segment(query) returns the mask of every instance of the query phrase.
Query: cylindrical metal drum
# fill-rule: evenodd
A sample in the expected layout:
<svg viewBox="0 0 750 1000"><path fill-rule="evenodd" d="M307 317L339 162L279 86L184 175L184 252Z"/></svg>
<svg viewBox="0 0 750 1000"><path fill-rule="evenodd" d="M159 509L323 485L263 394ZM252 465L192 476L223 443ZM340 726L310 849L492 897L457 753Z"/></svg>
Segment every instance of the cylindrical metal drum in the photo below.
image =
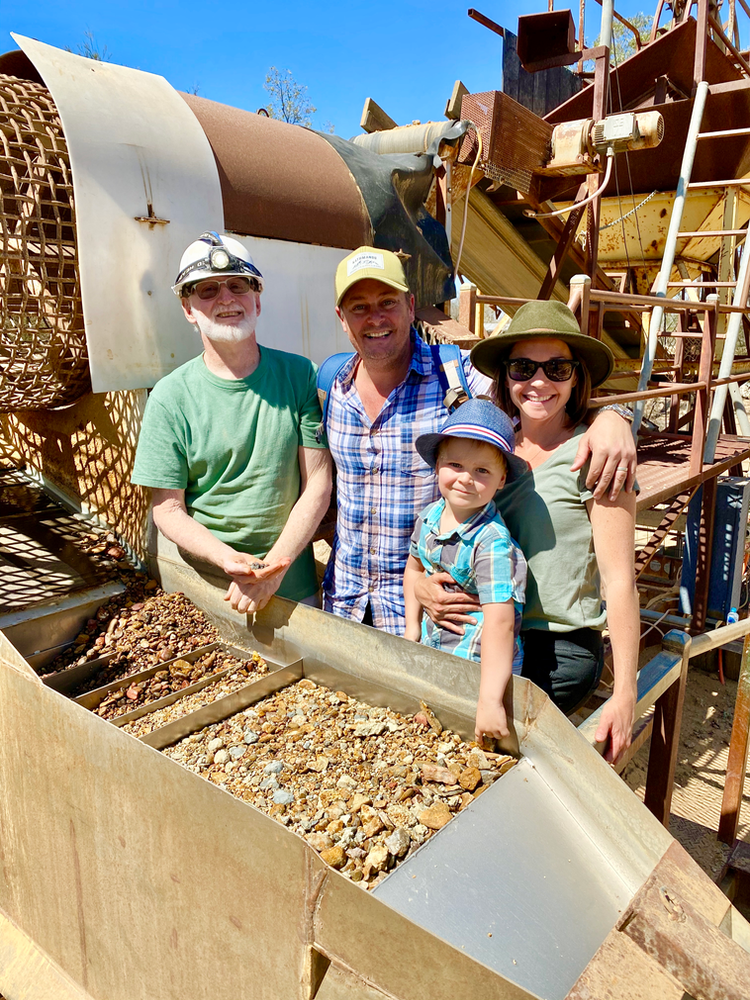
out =
<svg viewBox="0 0 750 1000"><path fill-rule="evenodd" d="M58 112L47 89L38 83L0 74L0 244L0 364L3 374L0 383L0 411L49 408L69 403L81 396L89 387L89 370L80 294L72 182L67 148Z"/></svg>

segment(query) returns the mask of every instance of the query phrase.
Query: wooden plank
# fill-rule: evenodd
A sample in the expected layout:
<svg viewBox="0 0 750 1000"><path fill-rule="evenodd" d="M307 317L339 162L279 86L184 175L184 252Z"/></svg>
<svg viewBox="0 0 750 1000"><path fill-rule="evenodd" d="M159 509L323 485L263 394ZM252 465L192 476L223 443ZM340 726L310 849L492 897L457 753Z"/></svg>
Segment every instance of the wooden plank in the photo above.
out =
<svg viewBox="0 0 750 1000"><path fill-rule="evenodd" d="M737 690L724 789L722 798L721 813L718 831L718 840L732 845L737 835L750 740L750 636L745 636L740 673Z"/></svg>
<svg viewBox="0 0 750 1000"><path fill-rule="evenodd" d="M397 124L373 99L368 97L365 101L360 122L361 128L368 133L396 128Z"/></svg>
<svg viewBox="0 0 750 1000"><path fill-rule="evenodd" d="M448 120L459 120L461 117L461 104L463 97L469 93L468 88L467 89L461 80L456 80L451 95L446 104L444 115Z"/></svg>
<svg viewBox="0 0 750 1000"><path fill-rule="evenodd" d="M567 995L566 1000L591 1000L596 997L605 1000L684 1000L684 990L667 972L654 962L632 941L617 930L612 930L605 940L577 982Z"/></svg>
<svg viewBox="0 0 750 1000"><path fill-rule="evenodd" d="M429 342L435 341L455 344L465 350L470 350L481 338L477 336L466 326L452 319L435 306L427 306L416 311L416 318L422 326Z"/></svg>
<svg viewBox="0 0 750 1000"><path fill-rule="evenodd" d="M661 862L626 909L618 923L619 930L631 939L658 965L667 971L695 1000L746 1000L750 993L750 955L698 909L680 891L681 882L670 878L670 865L662 867Z"/></svg>
<svg viewBox="0 0 750 1000"><path fill-rule="evenodd" d="M689 660L687 653L688 637L682 635L685 644L679 678L655 702L653 727L652 731L644 803L656 818L668 829L669 824L673 786ZM674 637L679 633L671 633Z"/></svg>

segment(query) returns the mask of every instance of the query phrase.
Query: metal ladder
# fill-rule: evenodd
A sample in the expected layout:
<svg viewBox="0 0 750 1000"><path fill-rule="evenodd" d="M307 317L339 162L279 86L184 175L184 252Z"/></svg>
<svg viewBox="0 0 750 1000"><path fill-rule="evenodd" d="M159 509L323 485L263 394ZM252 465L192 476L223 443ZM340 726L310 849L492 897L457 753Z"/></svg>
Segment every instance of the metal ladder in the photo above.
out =
<svg viewBox="0 0 750 1000"><path fill-rule="evenodd" d="M747 237L747 230L727 227L728 217L734 214L734 198L727 197L724 216L725 229L691 232L681 230L684 209L689 190L715 188L734 189L750 184L750 179L690 183L698 140L750 133L750 129L738 129L719 132L699 132L710 84L702 80L697 87L661 268L656 280L653 295L666 298L669 287L690 288L698 284L689 281L673 282L669 281L675 261L677 240L683 238L720 236L727 240ZM733 384L715 387L704 453L704 463L713 461L727 395L729 389L738 428L743 436L750 436L750 424L738 386ZM739 272L735 281L728 280L731 260L724 245L720 257L720 273L718 282L705 283L719 289L734 289L733 307L746 307L750 290L750 251L743 251ZM664 309L658 305L651 315L647 342L637 389L642 392L648 387L664 317ZM724 344L718 378L726 378L731 374L742 317L742 312L731 313L724 337ZM637 434L643 418L644 400L638 400L634 407L633 434Z"/></svg>

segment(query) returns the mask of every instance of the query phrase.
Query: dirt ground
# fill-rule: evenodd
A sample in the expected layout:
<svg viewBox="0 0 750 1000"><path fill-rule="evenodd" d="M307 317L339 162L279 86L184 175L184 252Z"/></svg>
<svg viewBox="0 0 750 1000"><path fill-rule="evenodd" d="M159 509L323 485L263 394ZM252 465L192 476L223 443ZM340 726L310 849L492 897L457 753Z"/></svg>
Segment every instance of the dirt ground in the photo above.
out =
<svg viewBox="0 0 750 1000"><path fill-rule="evenodd" d="M730 847L716 840L737 688L737 683L729 679L722 685L717 675L692 667L688 677L671 809L670 832L714 881L718 877L730 851ZM648 760L648 741L623 772L623 777L636 794L643 798ZM750 783L746 783L738 832L738 838L750 842Z"/></svg>

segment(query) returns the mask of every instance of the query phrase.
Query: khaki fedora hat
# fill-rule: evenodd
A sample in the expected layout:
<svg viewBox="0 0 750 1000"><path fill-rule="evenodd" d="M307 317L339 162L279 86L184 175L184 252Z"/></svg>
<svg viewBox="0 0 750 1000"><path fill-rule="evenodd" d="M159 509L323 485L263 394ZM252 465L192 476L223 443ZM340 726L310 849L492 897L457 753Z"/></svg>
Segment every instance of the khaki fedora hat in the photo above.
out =
<svg viewBox="0 0 750 1000"><path fill-rule="evenodd" d="M568 344L575 355L586 367L590 375L592 388L602 384L610 375L614 366L614 357L610 349L599 340L582 332L574 315L568 306L558 301L530 301L522 306L512 319L507 329L501 333L490 337L477 344L471 351L471 361L475 368L487 375L495 378L514 344L520 341L542 338L555 338Z"/></svg>

